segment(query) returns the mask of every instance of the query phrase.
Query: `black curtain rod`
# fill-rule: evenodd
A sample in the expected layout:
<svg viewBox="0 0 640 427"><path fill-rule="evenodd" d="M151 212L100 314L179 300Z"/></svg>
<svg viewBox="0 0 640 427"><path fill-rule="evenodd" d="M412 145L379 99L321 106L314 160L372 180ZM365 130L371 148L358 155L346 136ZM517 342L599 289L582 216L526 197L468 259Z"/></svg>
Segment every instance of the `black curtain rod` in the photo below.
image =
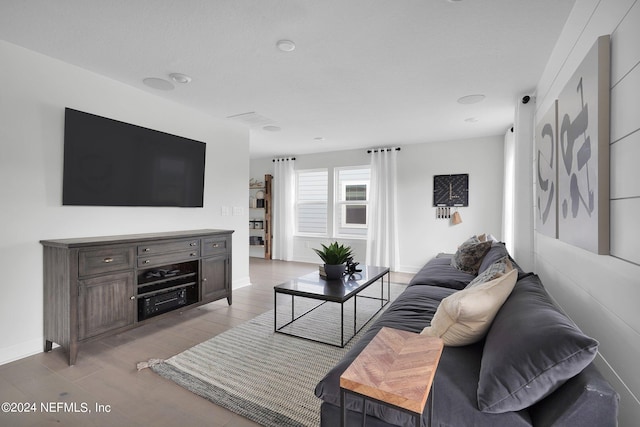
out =
<svg viewBox="0 0 640 427"><path fill-rule="evenodd" d="M281 161L297 160L295 159L297 158L293 157L291 158L275 159L272 160L272 162Z"/></svg>
<svg viewBox="0 0 640 427"><path fill-rule="evenodd" d="M391 151L394 149L390 148L385 148L387 149L379 149L367 150L367 153L377 152L384 151ZM399 151L402 149L399 147L397 147L396 146L395 151Z"/></svg>

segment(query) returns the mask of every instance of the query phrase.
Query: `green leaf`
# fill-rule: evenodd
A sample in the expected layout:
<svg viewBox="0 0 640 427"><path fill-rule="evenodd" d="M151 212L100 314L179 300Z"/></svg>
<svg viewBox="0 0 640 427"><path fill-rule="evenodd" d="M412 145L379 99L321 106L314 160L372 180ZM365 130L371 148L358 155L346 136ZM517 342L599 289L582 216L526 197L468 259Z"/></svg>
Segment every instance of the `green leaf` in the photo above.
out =
<svg viewBox="0 0 640 427"><path fill-rule="evenodd" d="M352 255L352 250L350 246L345 246L340 244L336 241L328 245L322 244L321 243L322 249L313 248L314 252L315 251L325 264L332 265L337 265L345 263Z"/></svg>

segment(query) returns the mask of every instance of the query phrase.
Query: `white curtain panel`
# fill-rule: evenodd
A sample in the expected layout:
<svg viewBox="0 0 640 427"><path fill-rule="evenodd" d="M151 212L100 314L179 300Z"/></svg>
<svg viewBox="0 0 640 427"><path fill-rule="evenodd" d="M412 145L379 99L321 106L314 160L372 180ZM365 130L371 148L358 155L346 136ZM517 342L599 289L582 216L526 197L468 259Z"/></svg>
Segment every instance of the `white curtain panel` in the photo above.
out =
<svg viewBox="0 0 640 427"><path fill-rule="evenodd" d="M273 196L273 237L272 258L282 260L289 261L293 260L293 240L295 217L294 219L295 210L294 199L295 179L294 164L295 160L291 158L274 159Z"/></svg>
<svg viewBox="0 0 640 427"><path fill-rule="evenodd" d="M371 150L371 180L369 198L369 218L367 242L366 264L387 267L395 271L399 260L398 251L397 182L397 149L392 149L385 149Z"/></svg>

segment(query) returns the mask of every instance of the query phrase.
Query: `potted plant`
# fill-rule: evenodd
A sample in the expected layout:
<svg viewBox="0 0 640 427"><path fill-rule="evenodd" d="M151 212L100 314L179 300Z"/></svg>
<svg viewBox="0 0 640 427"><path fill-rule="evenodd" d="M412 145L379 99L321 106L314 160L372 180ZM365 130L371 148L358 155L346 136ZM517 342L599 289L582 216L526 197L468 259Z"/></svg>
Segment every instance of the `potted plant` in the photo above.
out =
<svg viewBox="0 0 640 427"><path fill-rule="evenodd" d="M327 245L322 244L322 249L313 249L324 262L324 270L328 280L332 280L340 278L344 274L346 267L346 261L353 256L351 247L340 244L337 241Z"/></svg>

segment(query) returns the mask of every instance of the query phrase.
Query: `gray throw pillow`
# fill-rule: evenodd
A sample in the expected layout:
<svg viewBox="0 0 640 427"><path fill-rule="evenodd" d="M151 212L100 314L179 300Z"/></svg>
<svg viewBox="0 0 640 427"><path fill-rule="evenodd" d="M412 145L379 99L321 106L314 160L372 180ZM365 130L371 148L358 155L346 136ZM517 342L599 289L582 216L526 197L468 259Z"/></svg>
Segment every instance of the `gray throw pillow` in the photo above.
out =
<svg viewBox="0 0 640 427"><path fill-rule="evenodd" d="M485 236L481 234L481 238L473 236L462 244L458 248L451 260L451 266L457 269L470 274L477 275L480 266L484 257L491 248L492 242L486 240Z"/></svg>
<svg viewBox="0 0 640 427"><path fill-rule="evenodd" d="M531 275L518 281L513 291L496 316L487 334L483 351L477 394L478 406L481 411L488 413L500 413L524 409L536 403L551 393L590 364L596 355L598 344L595 340L583 334L552 302L537 276Z"/></svg>
<svg viewBox="0 0 640 427"><path fill-rule="evenodd" d="M483 271L478 274L465 288L470 288L489 281L493 280L498 277L514 269L507 255L492 264Z"/></svg>
<svg viewBox="0 0 640 427"><path fill-rule="evenodd" d="M488 267L497 261L505 257L510 257L510 256L504 244L500 243L492 242L492 246L485 256L479 268L479 273L481 273Z"/></svg>

